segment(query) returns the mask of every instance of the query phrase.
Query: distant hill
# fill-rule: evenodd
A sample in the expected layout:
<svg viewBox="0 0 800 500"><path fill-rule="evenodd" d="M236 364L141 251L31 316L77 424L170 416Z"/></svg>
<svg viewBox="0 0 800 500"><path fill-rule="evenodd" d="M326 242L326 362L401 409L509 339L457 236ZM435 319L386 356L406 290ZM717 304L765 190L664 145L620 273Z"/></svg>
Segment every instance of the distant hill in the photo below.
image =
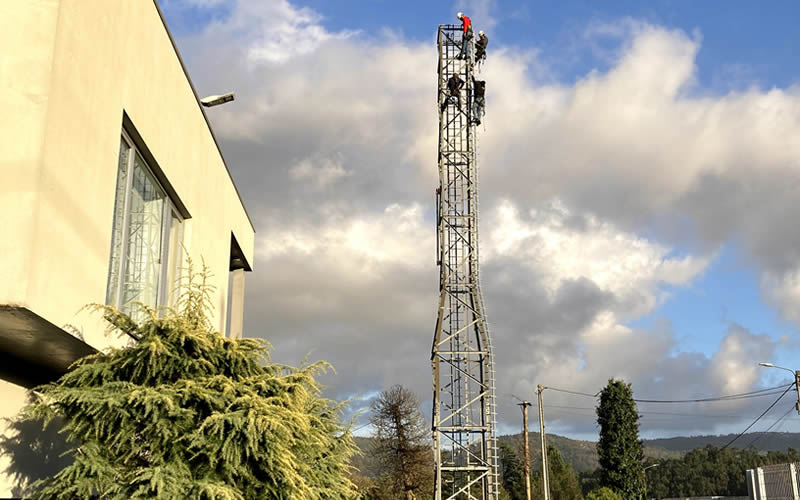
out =
<svg viewBox="0 0 800 500"><path fill-rule="evenodd" d="M696 448L710 445L721 447L728 443L736 435L731 434L718 436L710 435L666 438L649 440L644 441L646 446L684 453ZM761 435L755 434L747 434L738 439L732 446L738 448L747 448L753 439L758 438L754 445L759 451L777 451L786 452L789 447L800 451L800 433L772 432Z"/></svg>
<svg viewBox="0 0 800 500"><path fill-rule="evenodd" d="M370 454L373 438L367 437L360 437L356 436L354 439L356 444L362 453L353 457L351 463L354 467L360 471L361 475L368 477L374 477L378 475L374 462L371 459Z"/></svg>
<svg viewBox="0 0 800 500"><path fill-rule="evenodd" d="M720 436L697 436L644 440L645 456L654 459L678 458L687 452L710 444L719 447L723 446L732 439L735 435L724 435ZM595 442L570 439L559 435L547 434L547 444L554 446L577 472L590 472L599 467ZM766 433L755 442L754 446L760 451L785 451L790 447L800 451L800 433ZM353 463L365 476L374 476L374 467L369 456L369 449L372 439L367 437L356 437L356 443L364 454L355 458ZM541 459L539 433L532 431L529 435L532 462L534 469ZM522 446L522 434L500 436L499 440L507 443L521 454ZM758 434L746 434L732 446L745 448Z"/></svg>
<svg viewBox="0 0 800 500"><path fill-rule="evenodd" d="M596 443L591 441L576 440L553 434L547 434L547 444L555 447L566 461L578 472L591 472L599 467L599 463L596 448ZM683 453L679 451L673 451L661 448L655 448L645 443L645 456L656 459L673 458L679 458ZM537 464L541 462L540 441L539 432L530 432L529 436L532 464ZM499 440L507 443L515 450L521 453L522 447L522 433L513 435L500 436Z"/></svg>

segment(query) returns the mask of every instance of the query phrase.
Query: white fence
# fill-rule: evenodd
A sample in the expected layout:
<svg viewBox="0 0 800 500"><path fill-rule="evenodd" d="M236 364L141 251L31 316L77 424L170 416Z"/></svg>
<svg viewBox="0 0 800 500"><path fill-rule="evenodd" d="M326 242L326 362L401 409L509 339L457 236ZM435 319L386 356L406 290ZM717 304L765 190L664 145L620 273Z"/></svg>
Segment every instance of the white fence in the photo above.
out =
<svg viewBox="0 0 800 500"><path fill-rule="evenodd" d="M794 463L766 466L746 471L749 499L754 500L800 500L800 494L798 486L800 482L800 462Z"/></svg>
<svg viewBox="0 0 800 500"><path fill-rule="evenodd" d="M727 496L704 496L700 497L684 497L666 498L662 500L747 500L750 498L745 496L744 497L740 496L735 497Z"/></svg>

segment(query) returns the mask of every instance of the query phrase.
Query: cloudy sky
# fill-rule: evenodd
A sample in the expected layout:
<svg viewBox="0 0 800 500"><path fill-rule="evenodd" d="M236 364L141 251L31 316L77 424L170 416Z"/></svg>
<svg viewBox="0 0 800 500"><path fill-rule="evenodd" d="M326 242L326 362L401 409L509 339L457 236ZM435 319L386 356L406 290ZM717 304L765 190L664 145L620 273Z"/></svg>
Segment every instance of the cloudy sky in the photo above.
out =
<svg viewBox="0 0 800 500"><path fill-rule="evenodd" d="M520 418L512 394L533 400L536 383L595 394L611 376L631 382L638 399L686 399L745 392L788 383L788 373L756 366L760 360L800 369L800 231L795 227L800 185L800 60L797 32L800 8L795 1L773 2L769 10L749 1L558 2L481 0L391 2L384 0L161 0L161 5L200 95L236 91L236 101L207 111L257 230L255 272L247 277L246 334L270 340L276 361L298 364L306 357L331 361L338 374L324 378L329 396L362 398L353 407L366 406L377 391L397 383L413 388L429 411L431 395L430 347L437 307L438 272L435 263L434 189L437 185L436 29L462 9L491 39L482 75L487 81L487 114L480 131L482 278L497 367L500 432L517 432ZM740 431L776 398L772 396L720 403L639 405L646 437ZM584 439L597 436L589 398L545 391L547 420L550 431ZM790 393L752 430L764 430L792 407ZM791 413L772 430L800 431L800 417Z"/></svg>

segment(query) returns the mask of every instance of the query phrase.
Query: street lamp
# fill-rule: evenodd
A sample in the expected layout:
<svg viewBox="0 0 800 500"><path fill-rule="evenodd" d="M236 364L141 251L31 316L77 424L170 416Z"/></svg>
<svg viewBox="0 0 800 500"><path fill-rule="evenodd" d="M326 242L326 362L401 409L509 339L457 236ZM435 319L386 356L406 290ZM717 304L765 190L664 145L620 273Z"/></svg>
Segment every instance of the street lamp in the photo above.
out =
<svg viewBox="0 0 800 500"><path fill-rule="evenodd" d="M795 387L798 393L798 400L796 404L796 409L799 415L800 413L800 370L795 371L788 368L777 366L772 363L766 362L759 363L760 366L774 368L784 370L790 372L795 378Z"/></svg>
<svg viewBox="0 0 800 500"><path fill-rule="evenodd" d="M660 463L656 463L649 466L643 468L643 479L645 498L647 498L648 497L647 492L647 487L646 476L645 472L649 469L660 465Z"/></svg>
<svg viewBox="0 0 800 500"><path fill-rule="evenodd" d="M788 371L794 375L795 371L788 368L777 366L772 363L764 362L759 363L759 365L764 367L768 367L780 369L787 371Z"/></svg>
<svg viewBox="0 0 800 500"><path fill-rule="evenodd" d="M206 97L200 100L201 104L206 107L210 107L230 102L234 100L234 92L230 92L225 94L219 95L214 95Z"/></svg>

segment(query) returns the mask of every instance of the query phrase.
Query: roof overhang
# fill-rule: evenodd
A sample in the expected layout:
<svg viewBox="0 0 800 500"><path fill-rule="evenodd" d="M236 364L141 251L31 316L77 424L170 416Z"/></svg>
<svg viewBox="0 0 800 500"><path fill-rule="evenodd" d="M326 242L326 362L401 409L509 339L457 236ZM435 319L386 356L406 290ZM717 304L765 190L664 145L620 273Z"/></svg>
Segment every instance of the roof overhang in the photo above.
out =
<svg viewBox="0 0 800 500"><path fill-rule="evenodd" d="M244 253L232 232L231 237L231 242L230 263L229 270L232 271L239 269L244 269L244 271L251 272L252 268L248 262Z"/></svg>

